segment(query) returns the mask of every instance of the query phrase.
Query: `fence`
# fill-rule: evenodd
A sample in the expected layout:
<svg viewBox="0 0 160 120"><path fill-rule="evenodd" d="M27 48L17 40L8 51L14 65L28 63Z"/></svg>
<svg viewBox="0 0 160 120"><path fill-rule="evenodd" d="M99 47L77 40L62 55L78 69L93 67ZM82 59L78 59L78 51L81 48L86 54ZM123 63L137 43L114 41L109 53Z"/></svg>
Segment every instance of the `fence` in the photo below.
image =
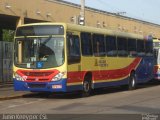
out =
<svg viewBox="0 0 160 120"><path fill-rule="evenodd" d="M12 42L8 42L0 41L0 85L4 85L10 83L12 83L13 82L12 77L12 67L13 59L12 61L13 55L13 44Z"/></svg>

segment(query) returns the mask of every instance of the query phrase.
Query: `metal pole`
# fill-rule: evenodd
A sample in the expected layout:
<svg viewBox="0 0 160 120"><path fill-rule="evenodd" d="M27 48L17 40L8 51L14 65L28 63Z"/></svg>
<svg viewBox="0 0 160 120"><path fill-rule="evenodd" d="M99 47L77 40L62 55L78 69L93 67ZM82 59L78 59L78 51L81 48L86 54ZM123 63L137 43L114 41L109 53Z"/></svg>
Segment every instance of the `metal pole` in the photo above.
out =
<svg viewBox="0 0 160 120"><path fill-rule="evenodd" d="M81 12L80 13L81 17L83 17L84 19L85 15L85 0L81 0Z"/></svg>
<svg viewBox="0 0 160 120"><path fill-rule="evenodd" d="M81 25L85 25L85 0L81 0L81 9L80 13L79 24Z"/></svg>

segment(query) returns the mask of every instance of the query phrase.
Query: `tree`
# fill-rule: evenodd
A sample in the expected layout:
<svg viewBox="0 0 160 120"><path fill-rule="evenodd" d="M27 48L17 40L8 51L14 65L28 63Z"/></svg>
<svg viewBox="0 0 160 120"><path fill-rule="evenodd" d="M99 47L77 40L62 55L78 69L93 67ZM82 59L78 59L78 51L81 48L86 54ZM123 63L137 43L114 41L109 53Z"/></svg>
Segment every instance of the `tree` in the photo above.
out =
<svg viewBox="0 0 160 120"><path fill-rule="evenodd" d="M14 38L14 32L16 31L13 30L3 29L3 41L12 42L13 42Z"/></svg>

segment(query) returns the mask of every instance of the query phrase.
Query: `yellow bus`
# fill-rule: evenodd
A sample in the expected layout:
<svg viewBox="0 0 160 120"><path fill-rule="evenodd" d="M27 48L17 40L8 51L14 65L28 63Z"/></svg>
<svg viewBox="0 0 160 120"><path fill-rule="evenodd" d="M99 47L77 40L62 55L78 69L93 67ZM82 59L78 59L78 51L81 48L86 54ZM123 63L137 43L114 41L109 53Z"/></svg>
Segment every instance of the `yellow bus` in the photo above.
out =
<svg viewBox="0 0 160 120"><path fill-rule="evenodd" d="M160 80L160 40L157 38L153 38L153 43L154 49L153 47L154 51L155 61L154 74L154 79Z"/></svg>
<svg viewBox="0 0 160 120"><path fill-rule="evenodd" d="M49 92L64 92L81 91L83 96L88 96L93 89L111 86L129 85L128 86L129 89L134 89L137 83L147 82L153 78L154 59L153 54L153 41L148 39L144 39L144 36L130 33L121 32L113 30L84 26L77 25L65 23L35 23L33 24L29 24L23 25L18 27L15 34L14 47L14 61L13 68L14 72L13 76L14 82L14 87L16 91Z"/></svg>

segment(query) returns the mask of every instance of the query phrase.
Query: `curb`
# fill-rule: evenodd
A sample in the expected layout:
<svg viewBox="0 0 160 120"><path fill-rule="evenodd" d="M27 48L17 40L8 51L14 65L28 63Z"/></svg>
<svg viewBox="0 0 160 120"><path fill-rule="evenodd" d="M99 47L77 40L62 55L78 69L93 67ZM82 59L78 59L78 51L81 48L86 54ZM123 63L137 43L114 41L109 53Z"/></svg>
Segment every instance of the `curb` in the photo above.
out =
<svg viewBox="0 0 160 120"><path fill-rule="evenodd" d="M13 99L22 98L24 94L20 95L8 96L0 97L0 101L9 100Z"/></svg>
<svg viewBox="0 0 160 120"><path fill-rule="evenodd" d="M21 98L23 98L23 97L32 95L34 95L30 93L22 94L24 93L21 94L8 96L4 96L0 97L0 101L9 100Z"/></svg>

